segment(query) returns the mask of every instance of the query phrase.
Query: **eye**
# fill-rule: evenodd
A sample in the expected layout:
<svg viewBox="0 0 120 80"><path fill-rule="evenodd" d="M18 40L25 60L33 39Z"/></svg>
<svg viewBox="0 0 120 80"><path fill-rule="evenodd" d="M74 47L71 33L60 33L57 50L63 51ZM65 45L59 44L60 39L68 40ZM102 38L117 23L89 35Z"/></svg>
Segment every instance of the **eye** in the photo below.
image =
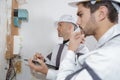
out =
<svg viewBox="0 0 120 80"><path fill-rule="evenodd" d="M62 24L58 23L58 26L62 26Z"/></svg>
<svg viewBox="0 0 120 80"><path fill-rule="evenodd" d="M78 13L77 16L82 17L84 15L82 13Z"/></svg>
<svg viewBox="0 0 120 80"><path fill-rule="evenodd" d="M79 14L80 17L84 16L82 15L84 14Z"/></svg>
<svg viewBox="0 0 120 80"><path fill-rule="evenodd" d="M79 14L79 17L82 17L83 14Z"/></svg>

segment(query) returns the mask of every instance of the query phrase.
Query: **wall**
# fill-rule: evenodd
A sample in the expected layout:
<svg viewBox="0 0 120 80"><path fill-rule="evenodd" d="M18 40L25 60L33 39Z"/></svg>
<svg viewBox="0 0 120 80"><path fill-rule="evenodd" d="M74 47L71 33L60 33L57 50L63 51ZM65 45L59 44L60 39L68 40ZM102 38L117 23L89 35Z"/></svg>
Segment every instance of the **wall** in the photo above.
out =
<svg viewBox="0 0 120 80"><path fill-rule="evenodd" d="M4 58L4 56L6 49L6 41L7 27L7 11L6 13L7 9L7 5L6 0L0 0L0 80L5 80L6 72L5 67L7 66L6 61Z"/></svg>

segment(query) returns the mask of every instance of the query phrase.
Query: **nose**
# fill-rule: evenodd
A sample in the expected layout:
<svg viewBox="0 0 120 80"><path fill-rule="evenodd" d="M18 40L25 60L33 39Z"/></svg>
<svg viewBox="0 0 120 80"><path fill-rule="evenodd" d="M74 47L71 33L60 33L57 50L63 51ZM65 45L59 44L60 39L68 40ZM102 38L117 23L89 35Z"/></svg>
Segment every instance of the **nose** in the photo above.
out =
<svg viewBox="0 0 120 80"><path fill-rule="evenodd" d="M58 32L60 29L59 25L57 28Z"/></svg>
<svg viewBox="0 0 120 80"><path fill-rule="evenodd" d="M77 21L76 23L78 23L76 24L80 26L81 24L81 20L78 16Z"/></svg>

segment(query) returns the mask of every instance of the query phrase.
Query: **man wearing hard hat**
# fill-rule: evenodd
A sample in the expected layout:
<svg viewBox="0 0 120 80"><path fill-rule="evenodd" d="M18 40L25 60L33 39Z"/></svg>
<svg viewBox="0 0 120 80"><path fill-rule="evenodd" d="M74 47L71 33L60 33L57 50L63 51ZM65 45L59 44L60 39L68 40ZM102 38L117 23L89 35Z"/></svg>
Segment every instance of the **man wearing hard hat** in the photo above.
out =
<svg viewBox="0 0 120 80"><path fill-rule="evenodd" d="M58 21L56 21L57 26L58 34L59 37L63 37L63 41L64 39L63 43L56 46L55 47L52 52L53 53L50 53L47 57L46 59L45 57L46 62L44 64L44 60L42 55L40 54L35 54L35 56L34 56L40 64L41 65L37 65L33 64L32 60L30 58L29 62L29 66L32 67L30 68L36 71L37 72L38 72L42 73L46 75L46 79L49 80L56 80L57 74L59 67L60 64L66 54L66 52L68 48L68 44L70 36L73 31L77 29L76 21L74 19L71 15L63 15L63 17L62 15ZM83 44L79 47L80 51L78 53L77 51L75 52L79 54L89 52L88 48ZM76 62L76 69L78 69L77 60ZM77 56L76 57L77 59Z"/></svg>
<svg viewBox="0 0 120 80"><path fill-rule="evenodd" d="M118 16L120 8L120 0L72 0L72 2L68 5L75 6L78 8L77 13L78 18L77 23L82 29L83 30L81 31L85 33L78 32L72 34L70 40L68 50L66 54L65 58L61 64L60 67L58 75L57 80L120 80L120 24L118 24ZM83 55L78 58L79 64L82 65L82 68L77 71L74 71L75 67L75 55L74 51L78 48L79 44L80 46L83 39L84 41L84 35L87 36L93 35L98 42L95 50L91 51L87 54Z"/></svg>

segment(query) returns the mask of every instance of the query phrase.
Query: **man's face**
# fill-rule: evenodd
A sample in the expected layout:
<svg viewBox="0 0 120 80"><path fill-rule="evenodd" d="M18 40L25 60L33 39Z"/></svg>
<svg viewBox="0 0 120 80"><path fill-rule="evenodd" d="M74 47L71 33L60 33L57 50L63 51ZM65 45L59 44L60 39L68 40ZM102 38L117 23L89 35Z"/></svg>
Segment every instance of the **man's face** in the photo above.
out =
<svg viewBox="0 0 120 80"><path fill-rule="evenodd" d="M58 32L58 36L61 37L62 37L66 34L67 30L66 32L67 29L65 28L67 27L65 22L59 22L58 25L58 29L57 27Z"/></svg>
<svg viewBox="0 0 120 80"><path fill-rule="evenodd" d="M59 22L58 25L58 29L57 27L58 33L59 38L60 37L64 37L69 34L71 30L70 31L70 26L72 26L72 24L71 23L63 22Z"/></svg>
<svg viewBox="0 0 120 80"><path fill-rule="evenodd" d="M96 22L94 14L92 14L90 13L90 9L88 8L86 8L82 5L84 4L79 4L78 7L78 13L77 11L78 18L77 23L83 30L86 36L93 35L94 35L95 26Z"/></svg>

